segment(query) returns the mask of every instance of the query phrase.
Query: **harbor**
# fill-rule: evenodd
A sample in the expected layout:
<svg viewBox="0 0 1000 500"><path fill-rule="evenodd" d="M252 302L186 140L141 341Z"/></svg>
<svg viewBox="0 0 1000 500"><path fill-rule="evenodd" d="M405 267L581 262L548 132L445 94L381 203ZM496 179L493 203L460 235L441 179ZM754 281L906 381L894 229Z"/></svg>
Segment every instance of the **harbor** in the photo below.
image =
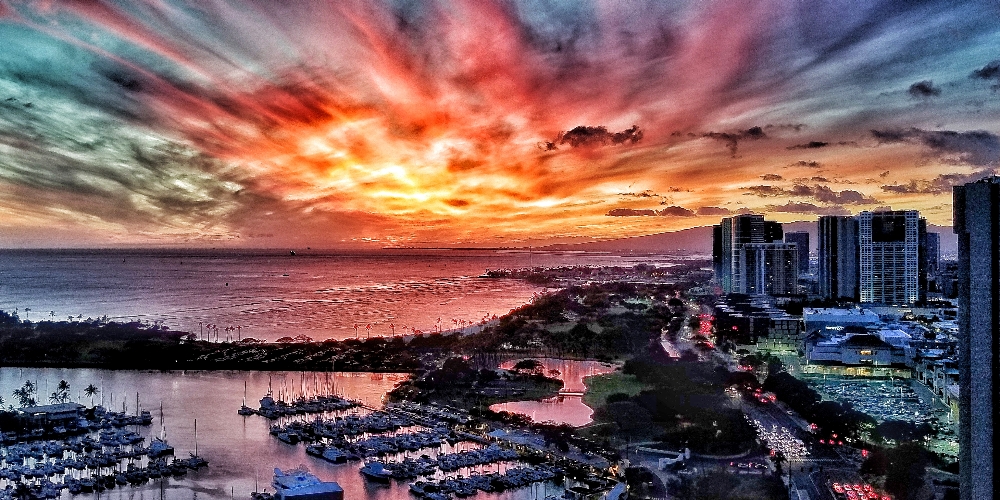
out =
<svg viewBox="0 0 1000 500"><path fill-rule="evenodd" d="M434 499L475 494L489 498L517 500L563 494L566 485L583 488L584 483L559 481L567 471L601 488L614 486L598 479L600 471L530 448L488 437L488 429L466 429L470 416L458 409L409 403L384 405L384 397L406 374L264 372L151 372L78 369L34 369L0 368L0 394L11 394L28 379L40 386L39 393L65 380L83 413L100 412L100 401L125 406L126 412L105 410L106 420L124 423L122 427L96 428L58 438L54 436L12 436L0 451L22 480L30 480L38 498L85 498L98 492L105 498L122 499L152 495L168 499L245 498L268 489L274 469L289 470L305 464L320 482L337 481L347 498L413 498L413 484ZM241 409L248 406L244 394L271 394L276 407L282 399L316 402L335 382L337 409L286 414L273 419L257 414L240 415ZM388 481L373 480L359 472L364 467L384 469ZM16 482L3 475L0 488L12 499ZM101 389L92 398L76 392L91 384ZM170 446L173 455L158 447ZM193 454L208 462L207 468Z"/></svg>

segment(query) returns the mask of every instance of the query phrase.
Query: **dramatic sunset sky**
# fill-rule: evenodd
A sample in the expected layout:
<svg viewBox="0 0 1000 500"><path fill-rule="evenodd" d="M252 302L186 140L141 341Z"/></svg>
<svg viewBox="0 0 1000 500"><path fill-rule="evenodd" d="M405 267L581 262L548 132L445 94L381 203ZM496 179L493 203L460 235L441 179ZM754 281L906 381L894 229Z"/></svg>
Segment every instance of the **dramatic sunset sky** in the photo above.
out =
<svg viewBox="0 0 1000 500"><path fill-rule="evenodd" d="M0 247L145 245L294 247L469 245L508 246L625 237L710 225L722 215L750 210L780 221L813 220L820 214L846 214L883 207L918 209L935 225L951 222L951 186L993 172L1000 157L1000 7L996 1L831 1L827 0L697 1L293 1L132 0L0 1Z"/></svg>

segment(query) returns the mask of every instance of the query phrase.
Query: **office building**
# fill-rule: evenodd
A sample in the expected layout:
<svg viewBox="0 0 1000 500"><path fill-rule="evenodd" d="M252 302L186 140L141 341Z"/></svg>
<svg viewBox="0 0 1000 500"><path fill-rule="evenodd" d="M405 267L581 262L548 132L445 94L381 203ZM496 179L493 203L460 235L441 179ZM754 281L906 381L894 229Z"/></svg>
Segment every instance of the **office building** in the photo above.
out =
<svg viewBox="0 0 1000 500"><path fill-rule="evenodd" d="M783 235L781 225L772 221L765 221L763 215L746 214L722 219L719 225L713 228L713 264L716 270L716 277L725 293L748 293L747 272L747 264L745 260L748 254L741 249L746 245L769 243L781 240ZM761 286L759 281L748 285L752 290ZM758 252L751 251L749 256L756 258ZM751 269L755 269L759 262L751 263Z"/></svg>
<svg viewBox="0 0 1000 500"><path fill-rule="evenodd" d="M739 271L740 278L739 283L742 288L733 292L752 295L768 295L773 296L797 294L799 265L798 264L799 252L796 244L782 243L749 243L736 250L741 255L737 260L740 266Z"/></svg>
<svg viewBox="0 0 1000 500"><path fill-rule="evenodd" d="M713 254L713 270L716 277L721 283L721 278L723 274L723 269L722 265L723 257L722 230L721 225L713 225Z"/></svg>
<svg viewBox="0 0 1000 500"><path fill-rule="evenodd" d="M993 498L999 485L994 452L1000 444L994 431L994 418L1000 411L997 399L1000 394L1000 383L998 369L1000 329L1000 178L993 177L954 188L954 231L958 236L959 368L959 437L960 497L964 500Z"/></svg>
<svg viewBox="0 0 1000 500"><path fill-rule="evenodd" d="M737 251L743 244L764 242L764 220L762 215L745 214L721 219L718 231L713 230L713 234L718 233L720 239L718 246L721 253L719 258L721 274L717 277L725 293L735 293L735 291L743 288L740 274L736 271L742 267L739 261L741 255Z"/></svg>
<svg viewBox="0 0 1000 500"><path fill-rule="evenodd" d="M926 289L926 271L921 265L921 247L926 235L926 223L915 210L897 211L863 212L858 215L859 269L859 296L862 303L893 305L911 305L925 299Z"/></svg>
<svg viewBox="0 0 1000 500"><path fill-rule="evenodd" d="M828 299L843 299L857 301L859 296L858 281L859 264L858 225L857 219L851 216L821 216L818 225L818 255L819 292L821 296Z"/></svg>
<svg viewBox="0 0 1000 500"><path fill-rule="evenodd" d="M785 243L793 243L797 246L798 252L798 272L804 274L809 272L810 237L808 232L791 232L784 235L784 239Z"/></svg>

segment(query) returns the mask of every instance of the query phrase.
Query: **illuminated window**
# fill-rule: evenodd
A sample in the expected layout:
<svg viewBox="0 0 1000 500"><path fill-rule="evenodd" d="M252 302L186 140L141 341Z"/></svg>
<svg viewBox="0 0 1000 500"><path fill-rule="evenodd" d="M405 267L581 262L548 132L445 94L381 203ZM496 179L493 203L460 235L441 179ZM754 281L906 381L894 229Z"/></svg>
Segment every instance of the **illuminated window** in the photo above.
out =
<svg viewBox="0 0 1000 500"><path fill-rule="evenodd" d="M861 350L859 354L862 355L872 355L872 351L870 350Z"/></svg>

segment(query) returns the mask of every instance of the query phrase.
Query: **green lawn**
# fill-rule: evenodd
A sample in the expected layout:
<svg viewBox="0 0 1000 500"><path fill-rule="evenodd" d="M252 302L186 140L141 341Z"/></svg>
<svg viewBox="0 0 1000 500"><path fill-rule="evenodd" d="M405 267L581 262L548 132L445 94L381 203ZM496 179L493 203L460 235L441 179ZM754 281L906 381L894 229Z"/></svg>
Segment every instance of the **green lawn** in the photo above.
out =
<svg viewBox="0 0 1000 500"><path fill-rule="evenodd" d="M627 375L620 372L617 372L608 374L589 377L585 379L587 390L583 397L583 402L588 406L594 409L604 406L606 401L607 396L617 393L623 393L633 396L638 395L641 391L651 388L646 384L638 381L634 375Z"/></svg>

